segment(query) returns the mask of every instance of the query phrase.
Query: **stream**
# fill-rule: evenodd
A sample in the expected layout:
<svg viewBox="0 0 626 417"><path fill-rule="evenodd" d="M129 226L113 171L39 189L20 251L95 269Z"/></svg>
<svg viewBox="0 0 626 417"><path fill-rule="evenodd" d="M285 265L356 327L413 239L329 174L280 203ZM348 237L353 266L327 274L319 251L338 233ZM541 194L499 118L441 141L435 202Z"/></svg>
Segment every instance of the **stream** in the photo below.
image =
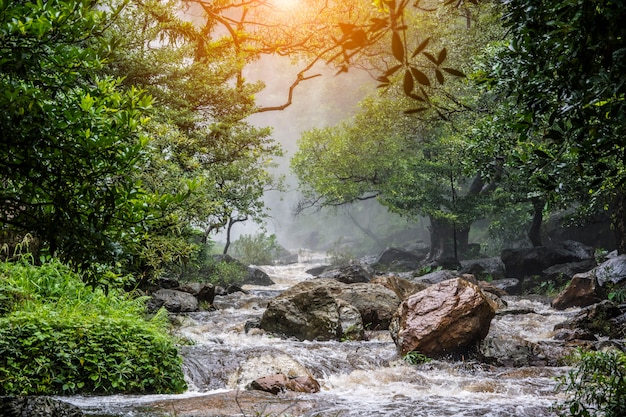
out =
<svg viewBox="0 0 626 417"><path fill-rule="evenodd" d="M215 299L216 311L191 313L176 317L176 333L190 342L181 347L189 390L181 395L162 395L87 397L77 396L60 398L79 406L86 415L150 417L163 416L291 416L350 417L381 416L414 417L498 417L513 416L528 417L555 416L552 406L559 398L555 392L556 378L568 371L563 367L496 367L473 361L433 361L419 365L406 364L399 356L388 332L368 332L366 341L323 342L287 340L269 335L255 327L270 299L295 283L313 278L304 271L322 262L316 258L305 262L288 265L260 267L276 282L272 287L246 287L248 294L237 293ZM576 310L556 311L540 300L506 296L507 308L517 314L497 314L491 324L490 333L537 342L550 339L554 326L575 314ZM246 390L246 385L257 378L280 372L292 377L309 373L321 384L321 391L315 394L287 393L278 395Z"/></svg>

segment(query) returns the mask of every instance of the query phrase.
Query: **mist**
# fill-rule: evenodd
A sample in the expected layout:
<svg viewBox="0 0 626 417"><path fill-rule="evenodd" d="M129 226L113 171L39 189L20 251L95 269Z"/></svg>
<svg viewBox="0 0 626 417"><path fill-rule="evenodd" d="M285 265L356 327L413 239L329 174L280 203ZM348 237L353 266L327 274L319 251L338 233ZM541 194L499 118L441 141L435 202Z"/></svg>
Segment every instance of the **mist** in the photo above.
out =
<svg viewBox="0 0 626 417"><path fill-rule="evenodd" d="M265 224L266 233L276 235L279 243L287 249L294 251L302 248L325 251L340 247L344 250L355 247L375 251L397 239L401 241L421 239L428 239L422 222L409 221L389 212L375 200L371 200L335 209L308 209L296 216L294 210L302 195L297 190L298 184L289 167L290 160L297 150L297 142L303 131L331 126L351 117L358 109L358 103L368 94L375 90L376 84L371 75L364 70L352 69L347 73L336 74L335 68L319 66L309 71L308 75L321 74L321 76L304 81L294 90L292 104L284 110L256 113L247 120L259 127L272 127L272 138L282 146L286 155L276 160L278 167L272 171L276 175L285 175L286 192L270 191L265 194L264 201L269 210L270 217ZM262 81L267 87L256 97L259 107L278 106L287 102L289 88L301 67L291 62L289 58L274 56L265 56L245 69L246 80L250 82ZM262 231L261 225L246 222L236 224L231 232L233 241L243 234L256 234ZM361 231L359 227L368 229L379 236L379 241L374 240ZM215 237L220 240L222 235Z"/></svg>

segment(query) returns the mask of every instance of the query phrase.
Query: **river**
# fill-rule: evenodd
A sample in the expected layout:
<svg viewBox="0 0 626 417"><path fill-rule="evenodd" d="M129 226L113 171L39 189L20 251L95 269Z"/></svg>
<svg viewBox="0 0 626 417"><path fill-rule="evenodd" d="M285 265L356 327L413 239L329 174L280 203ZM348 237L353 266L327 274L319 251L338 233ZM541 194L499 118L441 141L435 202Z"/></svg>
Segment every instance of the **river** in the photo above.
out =
<svg viewBox="0 0 626 417"><path fill-rule="evenodd" d="M86 414L97 416L133 416L137 417L170 416L282 416L357 417L376 416L419 417L539 417L556 415L552 407L559 398L555 391L555 378L568 370L562 367L496 367L472 361L434 361L420 365L408 365L398 355L388 332L369 332L367 341L321 342L286 340L266 334L253 326L262 314L269 299L295 283L312 278L304 271L316 264L302 262L290 265L262 267L276 283L273 287L246 287L248 294L237 293L215 299L216 311L192 313L177 317L176 333L190 342L181 347L189 390L184 394L170 395L86 397L78 396L61 398L81 407ZM492 322L489 334L522 338L534 343L551 338L554 325L574 315L576 310L556 311L543 301L506 296L507 309L517 314L498 313ZM315 394L287 393L279 396L246 390L246 385L255 378L278 372L293 376L309 374L319 381L322 390Z"/></svg>

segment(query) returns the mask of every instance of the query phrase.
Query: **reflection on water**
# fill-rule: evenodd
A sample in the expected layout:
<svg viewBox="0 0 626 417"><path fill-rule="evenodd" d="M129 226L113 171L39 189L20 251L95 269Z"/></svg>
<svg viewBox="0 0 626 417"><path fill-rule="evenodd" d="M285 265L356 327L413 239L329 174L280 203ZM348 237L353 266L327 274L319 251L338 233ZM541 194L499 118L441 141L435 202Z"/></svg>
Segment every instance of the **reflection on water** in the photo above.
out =
<svg viewBox="0 0 626 417"><path fill-rule="evenodd" d="M65 399L83 408L87 413L132 416L183 415L276 415L345 416L459 417L554 416L551 407L557 398L554 392L555 377L564 373L566 368L501 368L470 361L458 362L435 361L417 366L409 366L399 358L388 332L371 332L368 341L352 342L319 342L286 340L273 337L250 325L260 318L269 299L297 282L312 278L304 271L312 265L300 263L286 266L262 267L278 285L271 288L247 288L248 294L233 294L216 300L217 311L192 313L180 318L177 332L192 343L181 348L190 391L182 395L168 396L116 396L99 398L75 397ZM556 312L543 302L508 297L509 308L493 320L490 335L518 336L532 342L550 339L554 325L572 315L574 311ZM293 376L309 373L321 383L321 393L305 395L289 393L287 397L265 397L265 393L245 393L245 388L253 379L278 372ZM244 396L248 408L241 406ZM259 412L270 403L272 408Z"/></svg>

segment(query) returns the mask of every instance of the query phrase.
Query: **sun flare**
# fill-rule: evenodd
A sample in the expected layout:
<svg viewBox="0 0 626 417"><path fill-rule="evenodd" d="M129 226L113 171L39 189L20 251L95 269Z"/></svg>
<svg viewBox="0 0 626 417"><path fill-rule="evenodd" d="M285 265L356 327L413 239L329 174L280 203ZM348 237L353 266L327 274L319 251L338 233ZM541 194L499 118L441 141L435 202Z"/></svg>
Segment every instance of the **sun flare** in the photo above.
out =
<svg viewBox="0 0 626 417"><path fill-rule="evenodd" d="M299 0L271 0L271 3L278 9L283 11L288 10L294 9L298 6Z"/></svg>

